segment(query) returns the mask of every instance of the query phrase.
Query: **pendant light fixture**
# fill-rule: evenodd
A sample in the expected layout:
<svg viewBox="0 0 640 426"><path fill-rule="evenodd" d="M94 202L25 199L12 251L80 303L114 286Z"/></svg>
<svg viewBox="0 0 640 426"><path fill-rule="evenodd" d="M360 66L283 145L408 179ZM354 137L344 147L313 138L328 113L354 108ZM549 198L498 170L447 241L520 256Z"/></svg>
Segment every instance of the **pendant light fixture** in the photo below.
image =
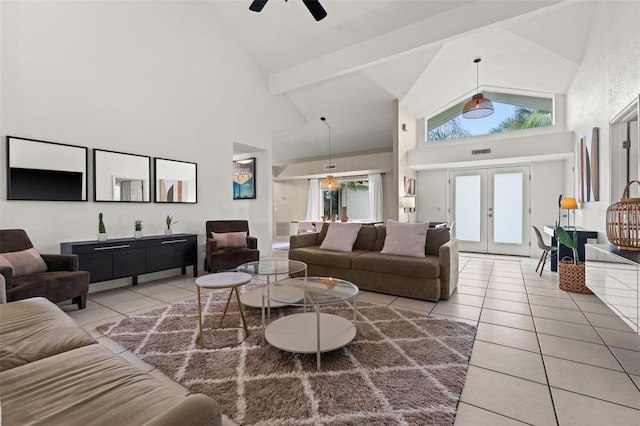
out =
<svg viewBox="0 0 640 426"><path fill-rule="evenodd" d="M479 73L478 69L481 58L477 57L473 62L476 64L477 74L477 89L471 100L464 105L462 115L464 118L471 119L483 118L493 114L494 110L492 102L479 93Z"/></svg>
<svg viewBox="0 0 640 426"><path fill-rule="evenodd" d="M339 189L339 183L337 179L333 176L329 174L328 176L320 181L320 188L323 190L335 190ZM335 168L335 165L331 163L331 127L327 123L325 117L320 117L321 121L326 125L329 130L329 162L328 169L330 170Z"/></svg>

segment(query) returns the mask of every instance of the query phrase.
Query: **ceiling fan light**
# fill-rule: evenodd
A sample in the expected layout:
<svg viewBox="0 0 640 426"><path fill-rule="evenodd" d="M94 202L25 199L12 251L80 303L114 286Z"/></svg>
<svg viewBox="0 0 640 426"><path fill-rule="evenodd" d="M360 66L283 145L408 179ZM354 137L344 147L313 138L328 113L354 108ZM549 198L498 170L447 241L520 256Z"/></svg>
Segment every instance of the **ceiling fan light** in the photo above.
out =
<svg viewBox="0 0 640 426"><path fill-rule="evenodd" d="M338 180L334 177L330 175L327 176L327 177L321 180L320 184L320 188L323 190L335 190L339 189L339 184Z"/></svg>
<svg viewBox="0 0 640 426"><path fill-rule="evenodd" d="M462 117L469 119L474 119L486 117L494 113L494 108L492 102L488 99L484 98L483 94L477 94L473 95L472 99L464 105Z"/></svg>

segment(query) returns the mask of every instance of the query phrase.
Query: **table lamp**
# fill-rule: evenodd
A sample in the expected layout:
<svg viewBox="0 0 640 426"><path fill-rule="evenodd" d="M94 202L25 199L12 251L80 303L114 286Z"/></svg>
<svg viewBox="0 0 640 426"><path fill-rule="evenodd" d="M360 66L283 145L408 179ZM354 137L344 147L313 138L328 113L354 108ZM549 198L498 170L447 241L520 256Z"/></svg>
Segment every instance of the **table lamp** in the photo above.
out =
<svg viewBox="0 0 640 426"><path fill-rule="evenodd" d="M403 207L405 212L408 213L408 222L410 222L410 214L415 211L416 203L415 197L403 197L402 203L402 207Z"/></svg>
<svg viewBox="0 0 640 426"><path fill-rule="evenodd" d="M561 208L563 209L570 210L574 210L578 208L577 201L575 198L562 198L561 203ZM567 227L570 228L570 214L571 213L567 212ZM574 213L574 228L575 226L575 211Z"/></svg>

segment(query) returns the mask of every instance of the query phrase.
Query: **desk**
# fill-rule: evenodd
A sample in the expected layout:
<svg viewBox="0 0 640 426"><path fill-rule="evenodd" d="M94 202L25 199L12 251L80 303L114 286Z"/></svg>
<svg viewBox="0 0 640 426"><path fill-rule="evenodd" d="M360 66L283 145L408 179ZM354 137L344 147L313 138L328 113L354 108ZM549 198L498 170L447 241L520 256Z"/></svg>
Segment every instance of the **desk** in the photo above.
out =
<svg viewBox="0 0 640 426"><path fill-rule="evenodd" d="M544 226L544 232L552 237L552 246L559 248L557 253L551 253L551 270L557 273L557 267L558 257L561 261L565 257L573 258L573 253L571 249L561 244L559 245L555 236L555 226ZM572 236L574 229L578 235L578 245L577 249L578 253L578 257L580 261L585 261L585 244L587 243L587 239L596 239L598 235L598 231L587 230L581 227L571 227L563 226L564 229Z"/></svg>

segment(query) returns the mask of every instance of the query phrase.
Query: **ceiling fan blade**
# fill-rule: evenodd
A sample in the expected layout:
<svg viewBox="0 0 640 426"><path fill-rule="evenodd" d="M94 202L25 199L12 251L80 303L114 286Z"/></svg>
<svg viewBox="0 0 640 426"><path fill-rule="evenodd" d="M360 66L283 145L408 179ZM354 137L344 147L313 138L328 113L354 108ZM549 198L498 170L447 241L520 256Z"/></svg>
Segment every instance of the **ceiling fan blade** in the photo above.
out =
<svg viewBox="0 0 640 426"><path fill-rule="evenodd" d="M259 12L263 9L266 4L268 0L254 0L251 4L249 8L250 10L255 12Z"/></svg>
<svg viewBox="0 0 640 426"><path fill-rule="evenodd" d="M302 0L305 5L308 9L316 21L320 21L327 16L327 13L318 0Z"/></svg>

